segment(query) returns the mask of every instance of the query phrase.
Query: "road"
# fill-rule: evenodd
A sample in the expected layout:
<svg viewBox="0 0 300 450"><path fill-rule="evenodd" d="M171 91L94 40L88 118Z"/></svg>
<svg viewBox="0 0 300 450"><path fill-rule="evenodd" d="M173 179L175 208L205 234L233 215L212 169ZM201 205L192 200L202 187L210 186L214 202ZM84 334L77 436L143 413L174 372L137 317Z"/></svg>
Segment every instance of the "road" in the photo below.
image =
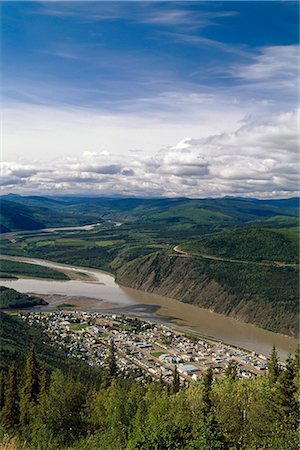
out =
<svg viewBox="0 0 300 450"><path fill-rule="evenodd" d="M299 266L298 264L294 264L277 261L261 261L263 262L256 261L240 260L228 258L220 257L218 256L205 254L197 252L188 253L188 252L181 250L180 251L179 245L176 245L173 249L178 255L176 256L184 257L188 257L192 258L199 257L206 259L221 261L232 263L248 264L252 264L265 266L288 267L298 268Z"/></svg>

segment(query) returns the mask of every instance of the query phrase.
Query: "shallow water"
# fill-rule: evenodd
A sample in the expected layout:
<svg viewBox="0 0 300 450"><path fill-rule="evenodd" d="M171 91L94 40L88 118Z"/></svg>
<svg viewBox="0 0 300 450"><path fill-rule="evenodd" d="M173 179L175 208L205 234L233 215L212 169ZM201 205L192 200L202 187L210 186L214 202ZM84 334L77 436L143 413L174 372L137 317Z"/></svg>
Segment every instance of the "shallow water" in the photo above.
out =
<svg viewBox="0 0 300 450"><path fill-rule="evenodd" d="M85 310L92 311L108 310L121 312L168 322L185 329L253 351L264 354L269 354L274 343L281 358L285 358L289 352L296 348L297 340L287 336L270 332L245 323L210 311L196 306L183 303L176 300L120 286L115 281L113 276L98 270L73 266L38 259L10 257L3 256L3 258L21 261L53 268L60 270L83 273L89 276L90 280L70 280L62 281L27 278L22 278L15 280L1 280L0 284L15 289L20 292L44 295L49 293L49 308L57 307L58 303L68 302L73 303Z"/></svg>

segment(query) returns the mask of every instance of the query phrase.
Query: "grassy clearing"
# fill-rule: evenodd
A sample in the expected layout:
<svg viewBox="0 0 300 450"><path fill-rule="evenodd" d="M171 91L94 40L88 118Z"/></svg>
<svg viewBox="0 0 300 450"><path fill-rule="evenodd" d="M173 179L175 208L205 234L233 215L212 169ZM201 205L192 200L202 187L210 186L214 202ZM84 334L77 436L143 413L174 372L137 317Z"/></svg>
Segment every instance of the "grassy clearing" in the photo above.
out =
<svg viewBox="0 0 300 450"><path fill-rule="evenodd" d="M87 242L86 241L82 239L64 238L60 238L55 240L55 245L68 246L77 246L81 247L84 246L84 248L87 244Z"/></svg>
<svg viewBox="0 0 300 450"><path fill-rule="evenodd" d="M73 330L74 331L82 331L86 329L88 326L89 328L89 324L85 323L73 323L72 322L71 327Z"/></svg>
<svg viewBox="0 0 300 450"><path fill-rule="evenodd" d="M126 241L119 240L111 241L113 240L108 240L106 241L98 241L94 244L98 247L107 247L115 245L123 244Z"/></svg>
<svg viewBox="0 0 300 450"><path fill-rule="evenodd" d="M157 351L152 353L151 352L151 356L155 357L156 358L157 358L162 355L166 353L161 351Z"/></svg>

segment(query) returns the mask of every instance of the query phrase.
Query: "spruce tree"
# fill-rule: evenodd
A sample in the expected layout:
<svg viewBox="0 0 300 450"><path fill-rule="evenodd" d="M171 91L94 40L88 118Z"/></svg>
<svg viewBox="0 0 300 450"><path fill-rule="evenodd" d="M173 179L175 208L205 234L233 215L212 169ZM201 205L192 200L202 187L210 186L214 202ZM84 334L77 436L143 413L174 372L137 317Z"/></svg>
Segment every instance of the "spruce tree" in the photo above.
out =
<svg viewBox="0 0 300 450"><path fill-rule="evenodd" d="M48 377L46 367L44 362L42 362L39 372L39 398L41 397L47 392L48 388Z"/></svg>
<svg viewBox="0 0 300 450"><path fill-rule="evenodd" d="M207 372L206 373L203 378L203 408L205 412L209 412L211 409L212 404L210 396L212 387L213 379L213 373L212 368L208 368Z"/></svg>
<svg viewBox="0 0 300 450"><path fill-rule="evenodd" d="M180 377L177 368L177 366L175 365L173 373L173 393L175 393L179 392L180 388Z"/></svg>
<svg viewBox="0 0 300 450"><path fill-rule="evenodd" d="M17 372L15 364L10 366L8 374L8 379L6 388L5 393L5 400L3 409L1 415L1 421L2 425L7 431L11 431L15 429L19 422L18 386L17 377Z"/></svg>
<svg viewBox="0 0 300 450"><path fill-rule="evenodd" d="M5 395L5 391L4 376L2 370L0 373L0 411L1 411L4 405Z"/></svg>
<svg viewBox="0 0 300 450"><path fill-rule="evenodd" d="M24 382L24 392L27 397L29 402L35 402L38 397L40 387L39 380L39 372L38 365L36 359L35 350L33 346L25 363Z"/></svg>
<svg viewBox="0 0 300 450"><path fill-rule="evenodd" d="M24 383L21 389L20 394L20 422L24 432L25 432L30 422L30 418L33 408L37 401L40 387L39 382L39 375L35 352L33 346L27 358L25 363L24 376Z"/></svg>
<svg viewBox="0 0 300 450"><path fill-rule="evenodd" d="M232 381L236 381L238 378L237 371L237 367L235 363L229 362L225 370L225 376L229 378Z"/></svg>
<svg viewBox="0 0 300 450"><path fill-rule="evenodd" d="M113 379L117 378L118 371L116 359L116 351L115 344L113 340L111 340L111 342L109 350L109 354L106 361L107 363L107 367L104 379L104 386L108 388L111 384Z"/></svg>
<svg viewBox="0 0 300 450"><path fill-rule="evenodd" d="M295 362L290 355L286 361L286 365L285 369L281 374L278 379L278 385L279 401L281 410L284 414L285 418L285 422L291 426L296 429L298 421L299 405L296 398L297 387L295 381Z"/></svg>
<svg viewBox="0 0 300 450"><path fill-rule="evenodd" d="M278 356L275 345L273 345L272 354L271 352L269 366L268 370L268 374L269 380L271 384L275 384L281 372L281 368L279 362Z"/></svg>

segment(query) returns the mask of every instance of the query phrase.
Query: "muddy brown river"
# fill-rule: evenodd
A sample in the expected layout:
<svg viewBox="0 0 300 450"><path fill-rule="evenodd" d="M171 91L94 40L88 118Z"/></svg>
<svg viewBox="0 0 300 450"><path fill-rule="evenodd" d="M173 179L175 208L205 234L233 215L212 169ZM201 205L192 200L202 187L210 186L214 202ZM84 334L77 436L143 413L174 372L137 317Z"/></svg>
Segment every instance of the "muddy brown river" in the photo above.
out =
<svg viewBox="0 0 300 450"><path fill-rule="evenodd" d="M47 310L56 309L60 303L72 303L78 309L89 311L102 311L121 312L126 314L165 322L200 335L213 338L220 341L263 354L268 355L274 343L281 358L285 358L289 352L294 351L297 344L297 340L281 334L273 333L219 314L169 298L123 287L117 284L112 276L99 270L62 264L49 261L27 258L2 256L3 259L10 259L48 267L62 271L70 275L72 280L61 281L31 278L22 278L10 280L0 280L1 285L12 288L20 292L38 294L47 299L49 306L38 309ZM83 274L86 279L77 279Z"/></svg>

